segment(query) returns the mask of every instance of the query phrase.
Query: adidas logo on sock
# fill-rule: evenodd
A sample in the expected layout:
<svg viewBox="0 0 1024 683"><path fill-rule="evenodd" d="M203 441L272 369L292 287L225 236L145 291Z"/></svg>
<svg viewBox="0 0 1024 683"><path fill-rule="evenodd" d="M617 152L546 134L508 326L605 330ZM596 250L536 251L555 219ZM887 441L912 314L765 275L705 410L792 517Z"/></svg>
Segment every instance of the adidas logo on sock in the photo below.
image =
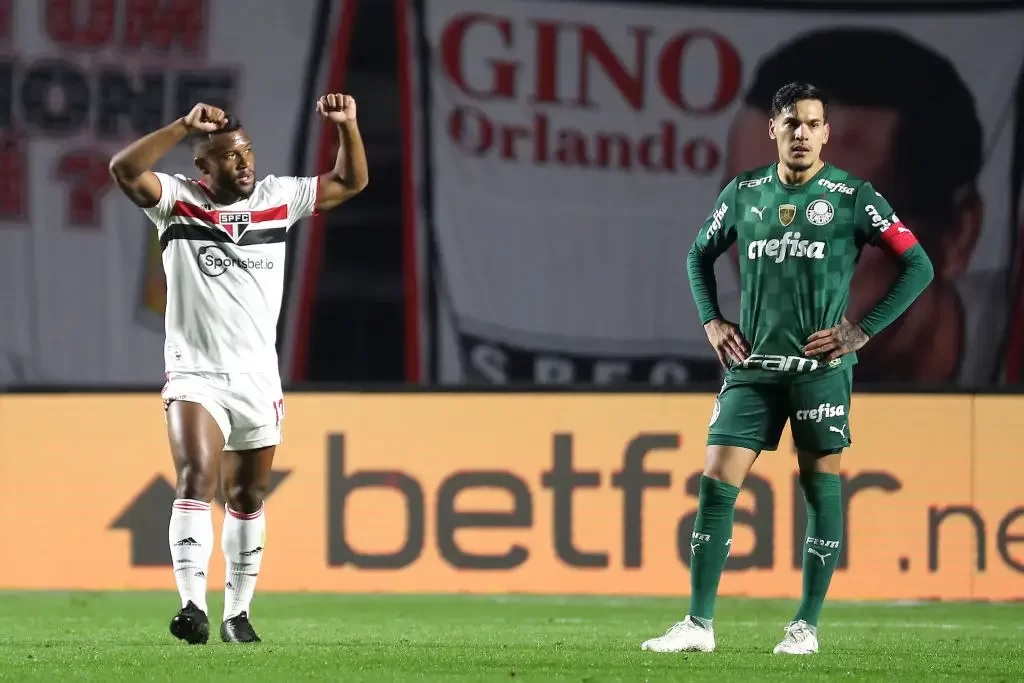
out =
<svg viewBox="0 0 1024 683"><path fill-rule="evenodd" d="M263 549L262 546L260 546L248 551L244 551L239 554L244 557L250 557L261 553Z"/></svg>
<svg viewBox="0 0 1024 683"><path fill-rule="evenodd" d="M187 537L187 538L180 540L174 544L176 547L191 546L198 546L199 544L195 539L191 537Z"/></svg>

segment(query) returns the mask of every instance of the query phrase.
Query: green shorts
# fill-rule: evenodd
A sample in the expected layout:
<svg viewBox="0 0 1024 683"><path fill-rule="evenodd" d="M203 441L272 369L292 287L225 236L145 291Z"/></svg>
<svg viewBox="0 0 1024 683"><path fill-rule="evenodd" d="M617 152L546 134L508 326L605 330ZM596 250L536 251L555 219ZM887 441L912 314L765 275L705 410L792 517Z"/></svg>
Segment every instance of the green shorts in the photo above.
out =
<svg viewBox="0 0 1024 683"><path fill-rule="evenodd" d="M789 421L795 446L798 450L826 455L840 452L852 443L848 420L852 387L852 365L825 372L818 377L801 378L797 381L773 383L745 381L730 375L716 398L710 423L707 444L748 448L757 452L777 450L785 425Z"/></svg>

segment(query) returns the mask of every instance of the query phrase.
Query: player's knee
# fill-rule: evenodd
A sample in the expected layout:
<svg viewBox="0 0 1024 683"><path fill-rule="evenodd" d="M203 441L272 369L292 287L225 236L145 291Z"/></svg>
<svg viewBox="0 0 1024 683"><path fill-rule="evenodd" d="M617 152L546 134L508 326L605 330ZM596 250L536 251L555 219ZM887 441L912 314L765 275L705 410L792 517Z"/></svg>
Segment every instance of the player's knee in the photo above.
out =
<svg viewBox="0 0 1024 683"><path fill-rule="evenodd" d="M704 476L735 486L742 486L747 474L757 457L757 452L747 448L714 445L708 448L705 461Z"/></svg>
<svg viewBox="0 0 1024 683"><path fill-rule="evenodd" d="M187 464L179 469L176 491L177 497L208 502L212 501L216 493L217 473L214 468L191 464Z"/></svg>
<svg viewBox="0 0 1024 683"><path fill-rule="evenodd" d="M226 505L233 510L247 514L258 511L262 505L266 492L266 487L256 482L250 483L234 483L225 485L222 492Z"/></svg>
<svg viewBox="0 0 1024 683"><path fill-rule="evenodd" d="M798 458L799 468L802 475L809 475L813 473L834 474L840 474L842 470L842 448L827 450L798 450Z"/></svg>

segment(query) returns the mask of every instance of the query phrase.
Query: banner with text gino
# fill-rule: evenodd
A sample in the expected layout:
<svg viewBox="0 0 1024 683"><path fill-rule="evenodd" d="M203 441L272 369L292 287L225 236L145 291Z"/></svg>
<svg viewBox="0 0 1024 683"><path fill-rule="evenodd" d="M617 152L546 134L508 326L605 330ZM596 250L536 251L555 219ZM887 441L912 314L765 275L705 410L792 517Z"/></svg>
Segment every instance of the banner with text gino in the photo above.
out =
<svg viewBox="0 0 1024 683"><path fill-rule="evenodd" d="M405 394L387 395L289 394L284 443L278 453L267 499L268 531L260 590L685 595L706 429L714 395ZM1024 455L1015 424L1024 407L1021 397L890 396L856 396L849 420L854 441L843 472L846 533L830 596L841 599L1024 599L1024 473L1018 465ZM0 589L174 589L166 532L175 486L158 397L106 395L0 396L0 518L30 520L5 527L5 543L18 549L18 561L0 563ZM806 519L788 433L777 452L760 457L738 500L732 548L722 594L795 598L800 592ZM221 553L214 553L209 586L222 585L224 571ZM72 569L60 557L89 557ZM217 507L214 528L220 529L223 508ZM110 415L127 427L110 430ZM61 429L52 429L52 415L61 415ZM900 430L892 430L892 415L900 416ZM407 429L395 430L396 415Z"/></svg>
<svg viewBox="0 0 1024 683"><path fill-rule="evenodd" d="M1024 56L1024 11L882 13L839 11L825 2L821 11L752 9L574 2L546 3L518 0L422 0L407 31L420 59L419 79L408 79L426 108L414 133L421 184L419 223L426 334L423 352L429 380L451 383L680 383L718 380L719 368L695 312L684 267L685 255L724 182L743 170L772 162L777 154L766 133L771 93L790 80L806 79L830 91L832 136L824 154L828 160L875 184L918 235L937 266L937 281L903 319L864 350L859 375L862 381L992 383L1002 364L991 342L1006 330L1008 274L1014 224L1008 192L1014 153L1007 109ZM864 310L882 297L895 275L879 250L867 249L854 280L850 307ZM727 315L736 318L740 290L732 257L718 263L719 296Z"/></svg>
<svg viewBox="0 0 1024 683"><path fill-rule="evenodd" d="M115 0L83 2L42 0L0 3L0 165L0 292L0 384L106 384L159 386L163 379L163 320L165 283L155 228L113 185L106 168L111 155L126 143L174 120L199 100L222 106L239 116L255 145L259 174L287 175L311 171L306 146L319 124L311 102L323 81L320 55L310 55L311 37L333 30L346 2L255 0ZM197 175L185 144L159 163L160 171Z"/></svg>

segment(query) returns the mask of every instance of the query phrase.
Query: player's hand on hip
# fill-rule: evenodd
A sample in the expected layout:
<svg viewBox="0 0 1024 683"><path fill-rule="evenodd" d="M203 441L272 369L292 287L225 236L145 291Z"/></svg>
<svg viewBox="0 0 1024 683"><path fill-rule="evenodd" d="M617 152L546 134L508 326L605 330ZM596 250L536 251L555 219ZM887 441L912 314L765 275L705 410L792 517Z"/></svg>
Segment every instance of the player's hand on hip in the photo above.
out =
<svg viewBox="0 0 1024 683"><path fill-rule="evenodd" d="M830 361L860 349L868 342L869 337L860 327L843 317L839 325L822 331L816 332L808 337L807 343L802 349L805 356L812 357L826 355L826 360Z"/></svg>
<svg viewBox="0 0 1024 683"><path fill-rule="evenodd" d="M223 127L227 122L227 116L222 109L203 103L197 103L185 117L183 121L186 127L191 131L207 133L213 132Z"/></svg>
<svg viewBox="0 0 1024 683"><path fill-rule="evenodd" d="M729 369L731 365L741 363L749 357L749 345L743 337L737 325L721 319L717 319L709 322L704 326L709 340L724 368Z"/></svg>
<svg viewBox="0 0 1024 683"><path fill-rule="evenodd" d="M318 112L327 119L337 124L356 121L356 103L354 98L348 95L335 93L325 95L319 98L316 107Z"/></svg>

